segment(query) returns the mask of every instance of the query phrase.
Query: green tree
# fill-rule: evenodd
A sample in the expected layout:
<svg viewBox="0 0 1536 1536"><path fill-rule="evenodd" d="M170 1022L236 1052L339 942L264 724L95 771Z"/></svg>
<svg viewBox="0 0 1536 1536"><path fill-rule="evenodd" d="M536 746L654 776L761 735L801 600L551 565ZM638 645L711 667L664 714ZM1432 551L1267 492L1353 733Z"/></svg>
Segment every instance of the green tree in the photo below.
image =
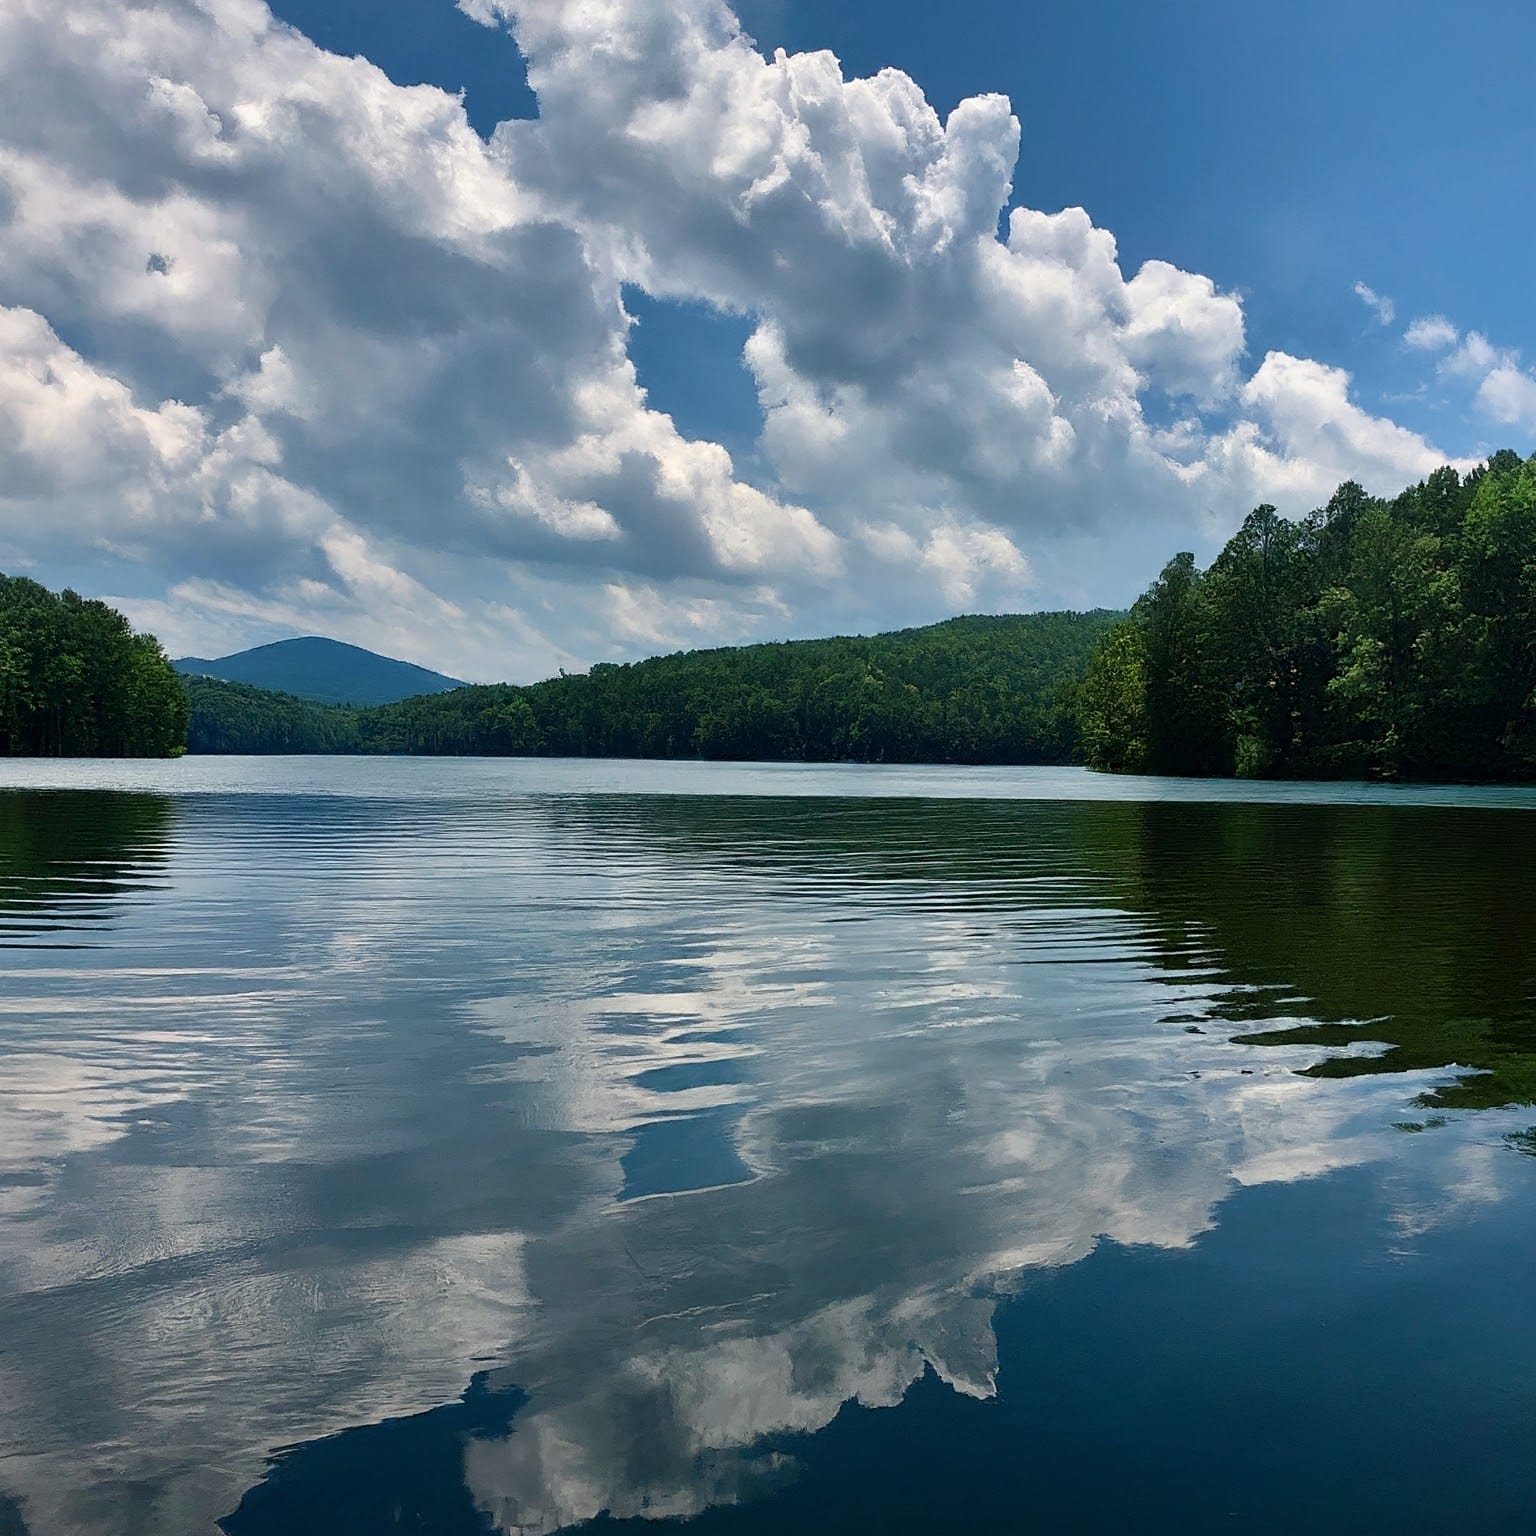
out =
<svg viewBox="0 0 1536 1536"><path fill-rule="evenodd" d="M1338 672L1327 687L1342 708L1341 731L1368 769L1391 777L1433 767L1431 728L1444 679L1436 663L1452 652L1460 614L1458 574L1444 565L1439 537L1397 518L1380 503L1362 514L1353 540L1348 585L1329 594L1329 608L1337 617Z"/></svg>
<svg viewBox="0 0 1536 1536"><path fill-rule="evenodd" d="M1132 612L1140 632L1146 683L1146 767L1156 773L1202 775L1229 773L1234 763L1230 714L1221 684L1212 620L1213 610L1192 554L1177 554Z"/></svg>
<svg viewBox="0 0 1536 1536"><path fill-rule="evenodd" d="M1147 765L1146 677L1141 635L1135 624L1121 624L1108 634L1096 652L1074 697L1082 755L1089 766L1105 771L1134 773L1143 771Z"/></svg>
<svg viewBox="0 0 1536 1536"><path fill-rule="evenodd" d="M135 634L124 616L99 601L87 600L70 590L56 595L29 579L0 576L0 752L10 755L159 756L184 749L188 707L180 681L152 636Z"/></svg>
<svg viewBox="0 0 1536 1536"><path fill-rule="evenodd" d="M1316 512L1296 523L1261 505L1202 574L1189 554L1178 555L1133 609L1127 631L1106 635L1074 699L1085 755L1100 767L1143 765L1157 772L1500 778L1536 774L1536 462L1503 450L1466 478L1446 467L1386 502L1348 481ZM1137 714L1133 658L1140 662L1142 694ZM1126 744L1144 741L1139 755Z"/></svg>

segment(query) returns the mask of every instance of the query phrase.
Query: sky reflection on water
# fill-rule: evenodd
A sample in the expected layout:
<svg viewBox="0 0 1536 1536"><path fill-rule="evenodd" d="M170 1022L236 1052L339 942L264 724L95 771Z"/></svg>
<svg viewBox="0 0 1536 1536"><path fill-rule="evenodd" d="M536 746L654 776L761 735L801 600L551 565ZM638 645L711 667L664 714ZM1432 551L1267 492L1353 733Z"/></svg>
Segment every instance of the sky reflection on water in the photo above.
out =
<svg viewBox="0 0 1536 1536"><path fill-rule="evenodd" d="M1311 1234L1313 1312L1368 1301L1380 1262L1434 1267L1528 1246L1532 1161L1504 1142L1534 1115L1504 1104L1527 1079L1532 832L1521 810L1467 806L787 798L684 795L572 792L558 767L542 791L525 763L498 789L485 764L354 765L346 794L281 792L285 764L247 764L240 794L218 763L201 794L0 793L0 1483L34 1531L206 1530L221 1515L235 1532L389 1527L323 1513L304 1469L388 1441L384 1463L471 1528L550 1532L584 1518L771 1512L829 1476L899 1475L882 1428L848 1444L847 1415L901 1404L953 1458L965 1402L993 1412L965 1433L987 1439L1029 1412L999 1393L1000 1335L1029 1330L1041 1277L1114 1293L1117 1246L1165 1255L1197 1291L1207 1249L1248 1292L1275 1258L1262 1236L1222 1249L1215 1231L1270 1185L1299 1191L1275 1231ZM1414 1101L1458 1082L1450 1063L1497 1068L1486 1110L1436 1112ZM1494 1440L1530 1405L1499 1387L1482 1406ZM1347 1079L1300 1074L1331 1058L1377 1069ZM935 1461L913 1509L955 1470ZM264 1486L267 1453L303 1441ZM1512 1362L1536 1362L1518 1330Z"/></svg>

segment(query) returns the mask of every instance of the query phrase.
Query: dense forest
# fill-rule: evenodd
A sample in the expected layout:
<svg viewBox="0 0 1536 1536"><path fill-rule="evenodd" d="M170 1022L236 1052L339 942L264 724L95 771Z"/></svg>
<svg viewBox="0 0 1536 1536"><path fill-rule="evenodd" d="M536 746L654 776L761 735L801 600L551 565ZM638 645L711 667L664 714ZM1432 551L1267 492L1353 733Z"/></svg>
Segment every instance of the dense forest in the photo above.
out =
<svg viewBox="0 0 1536 1536"><path fill-rule="evenodd" d="M1077 713L1084 758L1094 767L1128 772L1285 777L1384 777L1493 780L1536 776L1536 461L1504 450L1465 477L1446 467L1392 499L1372 498L1355 483L1344 483L1325 506L1299 522L1261 505L1203 573L1189 554L1178 554L1099 649L1079 690Z"/></svg>
<svg viewBox="0 0 1536 1536"><path fill-rule="evenodd" d="M1123 614L1094 612L963 618L883 635L778 643L680 653L631 664L599 664L586 674L561 676L528 686L480 685L359 711L339 710L204 678L187 678L193 705L190 744L193 751L564 755L899 762L1026 763L1071 761L1077 743L1072 697L1096 644Z"/></svg>
<svg viewBox="0 0 1536 1536"><path fill-rule="evenodd" d="M0 756L171 756L184 748L189 706L182 684L154 636L135 633L124 616L101 601L83 599L71 590L56 594L28 578L0 576Z"/></svg>
<svg viewBox="0 0 1536 1536"><path fill-rule="evenodd" d="M355 710L302 699L288 694L203 675L185 675L182 680L191 705L186 747L193 754L290 754L347 753L358 751L358 714Z"/></svg>

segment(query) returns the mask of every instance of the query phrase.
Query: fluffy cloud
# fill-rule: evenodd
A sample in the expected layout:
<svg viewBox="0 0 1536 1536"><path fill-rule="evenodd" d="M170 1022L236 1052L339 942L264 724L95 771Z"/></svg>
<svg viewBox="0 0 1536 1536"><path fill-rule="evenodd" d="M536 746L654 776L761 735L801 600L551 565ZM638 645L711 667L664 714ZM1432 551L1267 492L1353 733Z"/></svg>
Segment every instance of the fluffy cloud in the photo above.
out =
<svg viewBox="0 0 1536 1536"><path fill-rule="evenodd" d="M628 323L613 272L598 271L576 231L555 219L488 154L453 98L431 88L400 89L365 61L329 56L252 4L172 4L128 10L105 4L77 6L63 25L53 7L21 5L0 21L4 55L33 82L0 103L4 323L0 325L0 450L6 469L5 532L34 559L127 557L166 573L181 610L209 591L244 587L252 622L315 613L359 634L387 611L418 616L410 646L474 671L499 668L498 609L538 607L541 571L636 570L721 589L787 572L808 583L837 574L839 541L811 512L740 481L724 448L682 439L668 417L648 408L625 351ZM111 135L72 133L65 122L87 105L116 119ZM588 649L603 647L597 591L587 588Z"/></svg>
<svg viewBox="0 0 1536 1536"><path fill-rule="evenodd" d="M199 651L300 627L392 646L467 676L523 675L664 643L933 618L952 607L1061 600L1064 552L1097 530L1163 546L1229 527L1259 498L1299 511L1346 473L1388 487L1441 455L1350 400L1346 375L1294 360L1246 376L1243 308L1207 278L1153 259L1127 277L1112 238L1081 210L1008 209L1020 127L1003 97L972 97L941 120L910 77L893 70L850 81L830 53L764 57L717 0L462 0L477 21L510 26L527 59L541 114L480 139L454 96L322 51L252 0L82 0L68 8L20 0L0 14L0 548L37 569L121 593L133 613ZM719 444L688 439L649 399L629 355L625 284L751 318L745 355L763 416L756 453L743 463ZM1127 598L1148 572L1095 561L1094 599ZM1521 375L1489 385L1490 404L1521 420Z"/></svg>
<svg viewBox="0 0 1536 1536"><path fill-rule="evenodd" d="M1418 318L1409 325L1404 338L1409 347L1441 354L1436 368L1441 377L1475 384L1474 405L1486 418L1500 425L1536 432L1536 373L1523 367L1518 351L1497 346L1478 330L1470 330L1463 336L1457 326L1441 315Z"/></svg>
<svg viewBox="0 0 1536 1536"><path fill-rule="evenodd" d="M1513 360L1513 354L1498 349L1481 333L1475 330L1468 332L1457 346L1443 357L1438 366L1440 373L1454 377L1477 379Z"/></svg>
<svg viewBox="0 0 1536 1536"><path fill-rule="evenodd" d="M1488 372L1479 386L1478 403L1494 420L1502 424L1518 426L1536 433L1536 373L1519 368L1513 361L1504 361Z"/></svg>
<svg viewBox="0 0 1536 1536"><path fill-rule="evenodd" d="M1350 401L1350 376L1345 370L1271 351L1241 391L1242 404L1269 429L1263 436L1250 421L1235 427L1221 443L1231 465L1241 465L1252 484L1289 488L1290 500L1317 500L1344 478L1356 478L1375 485L1399 485L1425 475L1445 461L1443 455L1418 434L1365 411Z"/></svg>
<svg viewBox="0 0 1536 1536"><path fill-rule="evenodd" d="M1018 150L1019 126L1001 97L972 98L942 122L909 78L895 71L847 82L831 54L762 57L718 4L573 7L536 3L493 7L514 26L542 106L539 124L503 124L495 144L515 180L536 188L596 245L609 245L624 277L658 294L697 297L758 320L746 350L764 414L763 447L779 482L835 520L897 522L922 546L937 524L956 520L1034 539L1148 506L1170 511L1181 495L1180 468L1162 457L1142 416L1143 391L1214 405L1230 397L1244 340L1241 306L1207 280L1152 261L1127 282L1110 236L1076 208L1054 215L1016 208L1003 241L996 232ZM594 66L611 89L589 89Z"/></svg>
<svg viewBox="0 0 1536 1536"><path fill-rule="evenodd" d="M1515 350L1497 347L1478 331L1470 331L1452 351L1442 358L1439 367L1443 374L1476 384L1475 405L1486 417L1498 424L1536 430L1536 375L1522 367L1519 355Z"/></svg>
<svg viewBox="0 0 1536 1536"><path fill-rule="evenodd" d="M1405 342L1410 347L1426 351L1438 351L1456 344L1459 338L1459 330L1443 316L1433 315L1418 318L1411 322L1404 335Z"/></svg>

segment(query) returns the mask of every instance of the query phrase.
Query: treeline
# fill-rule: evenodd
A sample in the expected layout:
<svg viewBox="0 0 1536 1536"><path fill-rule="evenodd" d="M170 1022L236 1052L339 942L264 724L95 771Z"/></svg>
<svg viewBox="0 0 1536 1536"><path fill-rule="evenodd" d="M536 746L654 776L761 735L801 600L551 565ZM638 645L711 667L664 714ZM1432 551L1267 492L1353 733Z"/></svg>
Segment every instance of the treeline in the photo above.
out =
<svg viewBox="0 0 1536 1536"><path fill-rule="evenodd" d="M598 664L586 675L564 675L529 686L474 686L358 711L332 709L204 678L186 679L193 703L192 751L406 753L901 762L1030 763L1071 761L1076 745L1074 693L1098 641L1124 615L1099 611L960 619L873 637L843 637L687 652L629 664Z"/></svg>
<svg viewBox="0 0 1536 1536"><path fill-rule="evenodd" d="M181 677L191 707L186 746L194 754L291 754L346 753L358 751L358 712L347 708L307 700L283 693L200 674Z"/></svg>
<svg viewBox="0 0 1536 1536"><path fill-rule="evenodd" d="M180 681L154 636L135 633L124 616L101 601L84 599L69 589L57 595L29 578L0 576L0 755L68 757L167 756L184 749L189 703Z"/></svg>
<svg viewBox="0 0 1536 1536"><path fill-rule="evenodd" d="M1536 463L1505 450L1465 477L1446 467L1392 499L1373 498L1350 482L1308 518L1294 522L1260 506L1206 571L1180 553L1127 616L1105 611L963 618L894 633L686 652L521 686L474 686L354 711L206 677L178 678L158 644L105 604L0 576L0 755L152 755L188 748L201 753L383 753L1030 764L1081 761L1113 771L1206 775L1499 779L1536 777Z"/></svg>
<svg viewBox="0 0 1536 1536"><path fill-rule="evenodd" d="M1084 758L1092 767L1127 772L1281 777L1524 778L1536 774L1536 461L1505 450L1465 477L1446 467L1392 499L1372 498L1353 482L1342 485L1325 507L1294 523L1266 505L1255 510L1207 571L1181 553L1100 646L1079 691L1076 711Z"/></svg>

